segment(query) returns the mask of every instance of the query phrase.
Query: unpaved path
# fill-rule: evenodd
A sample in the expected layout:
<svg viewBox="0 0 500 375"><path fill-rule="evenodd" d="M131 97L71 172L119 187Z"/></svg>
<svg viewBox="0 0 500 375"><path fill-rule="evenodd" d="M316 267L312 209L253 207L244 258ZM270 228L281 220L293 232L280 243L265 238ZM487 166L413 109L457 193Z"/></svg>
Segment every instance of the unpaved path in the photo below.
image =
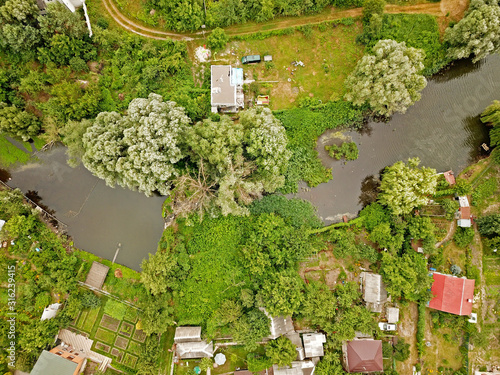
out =
<svg viewBox="0 0 500 375"><path fill-rule="evenodd" d="M442 240L435 244L435 247L438 248L444 243L450 240L455 232L456 226L456 220L453 220L451 223L450 227L446 235Z"/></svg>
<svg viewBox="0 0 500 375"><path fill-rule="evenodd" d="M452 19L456 21L460 20L463 16L469 4L469 0L441 0L440 5L441 10L442 14L446 16L448 14Z"/></svg>
<svg viewBox="0 0 500 375"><path fill-rule="evenodd" d="M410 344L410 357L406 361L402 362L397 361L397 369L398 373L403 374L412 374L412 368L414 364L418 361L418 354L416 346L416 326L418 319L418 308L417 303L411 301L409 305L404 311L404 315L398 325L399 336L404 339L407 344Z"/></svg>
<svg viewBox="0 0 500 375"><path fill-rule="evenodd" d="M346 10L339 10L331 8L330 12L313 15L310 16L281 18L267 22L258 24L253 22L249 22L242 25L234 25L225 29L226 33L231 36L248 34L257 32L263 30L270 31L311 24L317 24L326 21L335 20L348 17L359 17L362 13L362 8L358 8ZM167 39L188 40L205 38L202 31L194 33L182 33L168 32L158 29L144 26L137 22L131 20L120 12L113 0L100 0L109 14L119 26L129 31L147 38L163 40ZM442 4L436 3L427 3L407 6L391 5L387 5L385 9L386 13L424 13L442 17L446 14L443 9ZM452 3L457 0L449 0ZM459 1L468 1L466 0L458 0Z"/></svg>

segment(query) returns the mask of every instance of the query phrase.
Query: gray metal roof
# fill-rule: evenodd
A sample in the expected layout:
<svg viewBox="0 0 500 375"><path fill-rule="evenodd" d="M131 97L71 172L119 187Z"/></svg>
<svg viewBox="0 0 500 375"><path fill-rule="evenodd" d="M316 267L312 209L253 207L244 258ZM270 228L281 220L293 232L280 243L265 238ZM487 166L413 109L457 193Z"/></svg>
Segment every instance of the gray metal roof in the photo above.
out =
<svg viewBox="0 0 500 375"><path fill-rule="evenodd" d="M389 307L387 309L387 317L388 323L397 323L399 320L399 308Z"/></svg>
<svg viewBox="0 0 500 375"><path fill-rule="evenodd" d="M314 370L315 366L312 361L294 361L290 366L278 367L278 365L273 365L273 371L274 375L307 375L312 374L313 370Z"/></svg>
<svg viewBox="0 0 500 375"><path fill-rule="evenodd" d="M189 359L209 357L213 357L214 348L213 347L213 342L208 343L205 341L201 341L199 342L187 342L177 343L177 353L181 359Z"/></svg>
<svg viewBox="0 0 500 375"><path fill-rule="evenodd" d="M34 367L30 374L31 375L73 375L78 366L78 364L69 360L47 351L43 350Z"/></svg>
<svg viewBox="0 0 500 375"><path fill-rule="evenodd" d="M264 312L269 319L270 319L271 323L269 328L271 333L267 338L274 339L282 335L285 335L294 331L293 321L290 316L286 317L281 316L275 317L271 317L269 313L263 308L258 308Z"/></svg>
<svg viewBox="0 0 500 375"><path fill-rule="evenodd" d="M236 106L236 85L231 85L231 65L211 65L211 105L214 106L222 105L223 106Z"/></svg>
<svg viewBox="0 0 500 375"><path fill-rule="evenodd" d="M363 298L369 308L373 311L377 312L381 312L381 304L385 303L388 299L387 292L385 288L385 284L383 283L381 275L372 273L362 272L360 275L363 281Z"/></svg>
<svg viewBox="0 0 500 375"><path fill-rule="evenodd" d="M201 340L201 327L199 326L185 326L183 327L177 327L175 331L175 333L174 342L178 343L185 342L200 342Z"/></svg>
<svg viewBox="0 0 500 375"><path fill-rule="evenodd" d="M311 333L307 334L303 334L302 339L304 344L305 356L307 358L319 357L324 356L323 344L326 343L326 336L321 333Z"/></svg>

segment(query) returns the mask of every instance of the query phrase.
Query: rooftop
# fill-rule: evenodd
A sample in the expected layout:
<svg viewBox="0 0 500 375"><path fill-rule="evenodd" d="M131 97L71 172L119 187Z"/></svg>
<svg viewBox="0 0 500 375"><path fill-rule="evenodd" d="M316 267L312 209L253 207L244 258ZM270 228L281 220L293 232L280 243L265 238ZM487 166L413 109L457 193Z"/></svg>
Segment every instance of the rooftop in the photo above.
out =
<svg viewBox="0 0 500 375"><path fill-rule="evenodd" d="M428 303L430 308L458 315L471 315L472 309L475 280L472 280L464 278L459 278L451 275L447 275L434 272L433 275L434 282L431 289L434 298Z"/></svg>
<svg viewBox="0 0 500 375"><path fill-rule="evenodd" d="M388 296L381 275L372 273L362 272L360 276L362 277L363 298L366 303L368 308L372 311L377 312L381 312L382 304L388 300Z"/></svg>
<svg viewBox="0 0 500 375"><path fill-rule="evenodd" d="M200 342L201 340L201 328L202 327L198 326L189 327L191 326L187 326L183 327L177 327L175 331L175 333L174 342L178 343L183 342Z"/></svg>
<svg viewBox="0 0 500 375"><path fill-rule="evenodd" d="M454 175L452 170L450 170L448 171L443 173L445 179L450 185L454 185L456 183Z"/></svg>
<svg viewBox="0 0 500 375"><path fill-rule="evenodd" d="M347 341L343 348L346 359L346 370L349 372L374 372L383 371L382 342L381 340L375 340L372 339L368 340L361 340Z"/></svg>
<svg viewBox="0 0 500 375"><path fill-rule="evenodd" d="M92 287L101 290L108 272L109 271L109 267L105 265L98 262L94 261L88 274L85 283L86 284Z"/></svg>
<svg viewBox="0 0 500 375"><path fill-rule="evenodd" d="M399 320L399 308L389 307L386 310L387 319L388 323L397 323Z"/></svg>
<svg viewBox="0 0 500 375"><path fill-rule="evenodd" d="M271 317L270 315L264 308L260 308L266 315L270 320L270 330L271 334L268 337L271 339L275 339L281 335L285 335L294 331L293 321L292 321L291 317L285 317L281 316L275 317Z"/></svg>
<svg viewBox="0 0 500 375"><path fill-rule="evenodd" d="M30 375L73 375L77 370L78 364L48 351L43 350L31 372Z"/></svg>
<svg viewBox="0 0 500 375"><path fill-rule="evenodd" d="M205 341L200 341L196 342L185 342L177 343L177 353L181 359L189 359L209 357L213 357L214 350L212 341L208 343Z"/></svg>
<svg viewBox="0 0 500 375"><path fill-rule="evenodd" d="M232 69L230 65L211 65L211 102L212 106L222 105L223 106L236 106L236 86L231 84L231 75Z"/></svg>
<svg viewBox="0 0 500 375"><path fill-rule="evenodd" d="M324 356L323 344L326 343L326 336L321 333L311 333L307 334L303 334L302 338L304 345L305 357L308 358L319 357Z"/></svg>

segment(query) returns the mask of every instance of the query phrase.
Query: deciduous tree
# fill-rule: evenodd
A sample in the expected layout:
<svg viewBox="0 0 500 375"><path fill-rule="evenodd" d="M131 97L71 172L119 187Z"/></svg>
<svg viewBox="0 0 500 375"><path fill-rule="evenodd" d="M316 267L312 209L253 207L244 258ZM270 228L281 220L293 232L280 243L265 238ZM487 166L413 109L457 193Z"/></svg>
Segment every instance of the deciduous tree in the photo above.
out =
<svg viewBox="0 0 500 375"><path fill-rule="evenodd" d="M394 214L399 215L409 213L416 207L426 204L430 196L435 193L437 184L437 175L435 169L425 167L417 168L420 163L419 158L412 158L406 163L400 161L385 169L382 178L378 199L380 203L388 206Z"/></svg>
<svg viewBox="0 0 500 375"><path fill-rule="evenodd" d="M369 104L374 111L380 115L389 116L396 112L405 113L408 108L420 99L420 92L427 84L425 77L420 73L424 67L423 62L425 54L422 50L409 47L403 42L399 43L393 40L380 40L373 48L373 54L363 56L352 73L346 80L345 84L347 89L346 99L359 106Z"/></svg>
<svg viewBox="0 0 500 375"><path fill-rule="evenodd" d="M269 342L265 347L266 351L266 356L275 364L281 367L291 365L291 363L296 357L296 348L294 344L285 336L281 336L276 339Z"/></svg>
<svg viewBox="0 0 500 375"><path fill-rule="evenodd" d="M446 29L445 34L444 41L450 45L448 52L449 57L456 59L462 59L473 55L473 63L492 53L500 51L500 8L498 0L472 0L464 18L455 25Z"/></svg>
<svg viewBox="0 0 500 375"><path fill-rule="evenodd" d="M164 195L169 195L171 181L179 174L175 164L185 156L178 143L181 134L189 124L190 120L184 113L183 109L177 106L172 102L164 102L161 96L151 93L147 99L133 99L129 106L127 115L123 116L114 112L109 113L105 112L99 114L93 125L88 128L83 138L85 150L82 160L86 168L98 177L104 179L108 185L112 186L116 184L140 191L149 196L156 191Z"/></svg>

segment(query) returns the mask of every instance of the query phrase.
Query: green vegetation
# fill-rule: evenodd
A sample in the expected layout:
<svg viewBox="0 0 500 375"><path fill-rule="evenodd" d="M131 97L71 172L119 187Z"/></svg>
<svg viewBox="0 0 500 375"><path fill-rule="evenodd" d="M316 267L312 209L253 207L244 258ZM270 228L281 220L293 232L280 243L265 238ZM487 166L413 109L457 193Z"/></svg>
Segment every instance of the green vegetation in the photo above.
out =
<svg viewBox="0 0 500 375"><path fill-rule="evenodd" d="M347 160L356 160L358 157L359 151L357 146L355 142L342 142L341 146L333 145L329 146L325 146L325 150L328 151L329 156L338 160L344 158Z"/></svg>
<svg viewBox="0 0 500 375"><path fill-rule="evenodd" d="M275 112L275 116L281 121L286 130L289 141L289 148L292 152L287 171L285 175L285 185L282 191L286 193L298 191L297 181L303 180L311 186L315 186L332 178L331 171L323 166L317 156L317 151L314 150L316 139L324 132L328 129L337 129L342 127L355 126L360 126L362 123L362 112L352 107L352 104L342 101L336 101L310 107Z"/></svg>
<svg viewBox="0 0 500 375"><path fill-rule="evenodd" d="M12 166L16 164L20 164L28 162L31 158L29 154L18 147L8 140L4 135L0 135L0 167L7 168Z"/></svg>
<svg viewBox="0 0 500 375"><path fill-rule="evenodd" d="M472 0L464 18L455 25L446 29L444 40L449 45L448 54L452 59L463 59L473 55L473 63L481 59L492 53L498 52L500 48L500 9L496 0Z"/></svg>
<svg viewBox="0 0 500 375"><path fill-rule="evenodd" d="M376 114L384 116L390 116L396 112L405 113L408 108L421 98L420 91L427 86L427 80L420 74L424 67L423 63L425 55L422 50L406 46L405 42L399 43L393 40L379 40L372 48L372 54L366 54L357 64L354 70L345 81L347 91L345 98L358 106L369 105Z"/></svg>

